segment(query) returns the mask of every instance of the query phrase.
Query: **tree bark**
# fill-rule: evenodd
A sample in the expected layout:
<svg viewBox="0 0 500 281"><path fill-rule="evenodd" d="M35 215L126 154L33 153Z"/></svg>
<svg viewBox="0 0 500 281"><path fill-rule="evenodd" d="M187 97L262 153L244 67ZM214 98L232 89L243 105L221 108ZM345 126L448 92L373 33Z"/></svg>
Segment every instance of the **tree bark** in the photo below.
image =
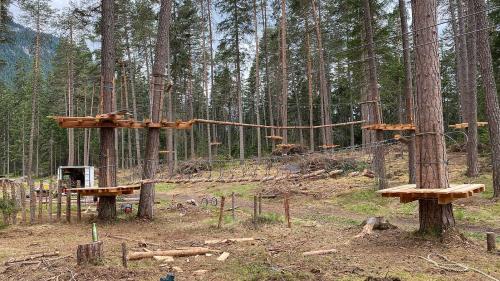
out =
<svg viewBox="0 0 500 281"><path fill-rule="evenodd" d="M332 123L331 119L330 96L328 92L325 66L324 51L322 41L320 16L318 10L316 6L316 0L311 1L313 12L313 17L315 25L315 29L317 38L317 46L319 58L319 67L320 89L321 104L322 121L323 125L328 125ZM322 129L324 145L333 145L332 134L332 130L329 126Z"/></svg>
<svg viewBox="0 0 500 281"><path fill-rule="evenodd" d="M449 188L446 149L444 137L443 112L442 105L438 39L436 26L437 20L437 0L420 1L412 0L412 4L415 53L416 89L417 120L416 135L417 139L416 143L418 159L417 168L417 179L416 183L418 188ZM420 232L441 233L448 228L453 227L455 223L451 204L439 205L436 199L419 200L419 210Z"/></svg>
<svg viewBox="0 0 500 281"><path fill-rule="evenodd" d="M282 95L281 112L282 122L282 126L287 126L288 116L288 79L287 56L287 34L286 30L287 26L286 13L286 0L281 0L281 11L280 28L281 34L280 38L281 42L281 57L282 81L281 87ZM282 143L287 145L288 141L288 134L287 129L282 129L283 138Z"/></svg>
<svg viewBox="0 0 500 281"><path fill-rule="evenodd" d="M74 74L73 51L73 26L72 21L70 18L69 35L69 39L68 62L67 100L67 116L72 117L73 115L73 97L74 93L73 92L74 88L73 86ZM75 165L75 158L74 129L69 127L68 132L68 160L67 165L71 166Z"/></svg>
<svg viewBox="0 0 500 281"><path fill-rule="evenodd" d="M309 26L307 16L304 16L305 27L306 39L306 43L307 65L307 74L308 88L309 110L309 127L310 125L309 133L309 137L310 151L314 153L314 128L313 130L314 122L313 102L313 98L312 63L310 43Z"/></svg>
<svg viewBox="0 0 500 281"><path fill-rule="evenodd" d="M101 89L102 113L108 113L113 111L114 105L114 79L115 57L114 34L114 0L102 0L102 13L101 26L102 36L101 59ZM115 144L115 129L111 128L100 128L100 150L99 187L109 187L116 186L116 168L117 162ZM99 197L98 212L98 218L101 220L112 220L116 219L116 196L107 196L105 197Z"/></svg>
<svg viewBox="0 0 500 281"><path fill-rule="evenodd" d="M234 22L235 26L234 26L236 50L236 87L238 103L238 112L239 122L243 124L243 105L241 89L241 67L240 38L239 39L240 33L238 23L239 17L238 13L237 0L234 3L234 16L235 20ZM239 152L240 164L244 164L243 163L245 157L244 136L244 128L239 126Z"/></svg>
<svg viewBox="0 0 500 281"><path fill-rule="evenodd" d="M125 32L126 49L128 62L129 62L130 81L132 101L133 118L137 120L138 116L137 109L136 90L135 83L135 66L136 68L135 60L136 59L132 60L131 51L128 32ZM140 138L139 129L134 129L135 148L137 165L139 165L141 160L141 155Z"/></svg>
<svg viewBox="0 0 500 281"><path fill-rule="evenodd" d="M368 105L369 111L368 120L368 124L377 124L382 123L382 114L380 104L380 94L378 88L377 70L375 58L374 44L373 39L372 20L370 4L370 0L363 0L364 8L364 23L367 45L367 52L368 58L367 58L369 70L368 72L369 76L368 93ZM373 166L379 182L378 183L379 189L383 189L387 187L387 184L385 176L385 148L380 142L384 140L383 131L377 130L375 134L375 139L377 143L373 150Z"/></svg>
<svg viewBox="0 0 500 281"><path fill-rule="evenodd" d="M161 112L164 89L165 72L167 65L167 60L169 45L169 33L171 13L171 0L162 0L160 8L155 54L155 61L152 70L152 90L151 94L153 101L151 119L155 123L161 121ZM148 135L146 145L146 150L143 173L143 179L151 179L155 177L158 164L159 142L160 128L148 128ZM141 189L138 216L141 218L152 219L154 214L153 206L155 194L154 189L154 184L147 183L143 185Z"/></svg>
<svg viewBox="0 0 500 281"><path fill-rule="evenodd" d="M260 59L259 52L259 43L258 30L257 9L257 5L256 0L253 0L253 15L255 34L255 75L255 85L254 102L255 106L256 124L260 126L260 112L259 108L260 100L260 67L259 63ZM260 162L261 156L261 129L257 127L257 157Z"/></svg>
<svg viewBox="0 0 500 281"><path fill-rule="evenodd" d="M206 27L205 28L206 22L204 10L205 10L204 1L201 1L201 9L203 26L202 29L202 38L203 60L203 86L205 94L206 102L206 117L209 121L210 117L210 97L208 87L208 77L206 47L206 37L205 33ZM208 158L210 165L212 162L212 148L211 141L212 143L211 131L211 127L208 123L207 128L207 144ZM210 6L208 6L207 9L210 10Z"/></svg>
<svg viewBox="0 0 500 281"><path fill-rule="evenodd" d="M493 188L494 192L493 196L497 198L500 197L500 109L498 99L498 94L494 74L489 38L489 30L487 29L489 25L486 11L486 4L484 0L475 0L474 7L475 7L477 26L477 52L479 60L480 70L482 80L485 93L486 111L488 121L488 125L490 144L492 152L492 156Z"/></svg>
<svg viewBox="0 0 500 281"><path fill-rule="evenodd" d="M401 23L402 35L403 57L405 77L404 86L404 92L406 103L406 122L410 124L414 124L414 112L413 81L413 77L411 63L410 45L408 35L409 37L409 32L407 18L407 12L405 0L399 0L399 7ZM415 133L410 132L410 139L408 143L408 150L409 158L408 162L409 174L409 183L415 183L416 179L416 173L415 169L416 161Z"/></svg>
<svg viewBox="0 0 500 281"><path fill-rule="evenodd" d="M471 177L475 177L479 175L478 154L477 110L477 84L476 80L477 76L476 33L476 21L475 16L472 15L474 10L474 0L467 0L467 12L469 16L467 18L467 34L466 38L468 71L467 88L467 95L466 99L468 104L467 117L468 126L467 131L467 176Z"/></svg>

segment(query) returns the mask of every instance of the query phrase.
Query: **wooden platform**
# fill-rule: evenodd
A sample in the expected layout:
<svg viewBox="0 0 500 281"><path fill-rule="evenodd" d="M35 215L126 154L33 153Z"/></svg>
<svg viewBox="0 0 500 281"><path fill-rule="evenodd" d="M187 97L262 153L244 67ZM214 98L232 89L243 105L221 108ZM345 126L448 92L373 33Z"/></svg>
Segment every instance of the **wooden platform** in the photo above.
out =
<svg viewBox="0 0 500 281"><path fill-rule="evenodd" d="M414 124L368 124L370 125L365 125L361 127L362 129L371 130L394 131L406 131L404 130L414 131L416 128Z"/></svg>
<svg viewBox="0 0 500 281"><path fill-rule="evenodd" d="M319 148L324 149L331 149L336 148L341 146L339 145L334 144L331 144L327 145L323 145L319 146Z"/></svg>
<svg viewBox="0 0 500 281"><path fill-rule="evenodd" d="M451 184L449 188L441 189L417 189L415 184L409 184L400 186L376 191L384 197L399 197L401 203L407 203L421 199L438 199L438 204L447 204L457 199L470 197L475 193L483 192L485 189L485 184Z"/></svg>
<svg viewBox="0 0 500 281"><path fill-rule="evenodd" d="M141 188L141 184L137 184L133 185L122 186L112 187L105 187L99 188L101 187L89 188L76 188L68 189L74 192L81 194L79 195L86 196L115 196L119 195L132 194L135 190L139 190Z"/></svg>
<svg viewBox="0 0 500 281"><path fill-rule="evenodd" d="M450 128L461 129L468 128L468 123L459 123L457 124L449 125ZM477 122L477 126L479 127L483 127L488 125L488 122Z"/></svg>
<svg viewBox="0 0 500 281"><path fill-rule="evenodd" d="M272 136L266 136L265 138L273 140L282 141L283 139L283 137L274 135L270 135Z"/></svg>
<svg viewBox="0 0 500 281"><path fill-rule="evenodd" d="M129 118L125 118L125 115L115 114L109 113L111 114L101 114L94 117L90 116L80 117L50 116L56 121L61 128L129 128L133 129L148 128L165 128L186 129L190 129L195 122L193 121L184 121L168 122L163 120L158 123L154 123L149 120L139 121Z"/></svg>

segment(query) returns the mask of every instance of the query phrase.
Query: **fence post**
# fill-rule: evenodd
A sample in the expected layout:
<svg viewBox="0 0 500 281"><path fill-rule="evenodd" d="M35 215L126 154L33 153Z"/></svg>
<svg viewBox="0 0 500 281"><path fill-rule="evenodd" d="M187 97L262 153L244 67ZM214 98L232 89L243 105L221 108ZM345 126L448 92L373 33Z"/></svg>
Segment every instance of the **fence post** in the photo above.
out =
<svg viewBox="0 0 500 281"><path fill-rule="evenodd" d="M36 194L34 186L34 182L32 178L28 183L29 184L30 192L30 224L34 224L35 222L36 203Z"/></svg>
<svg viewBox="0 0 500 281"><path fill-rule="evenodd" d="M18 207L19 207L16 194L16 188L14 183L13 182L8 185L10 185L11 193L11 199L14 205L13 206L14 208L11 214L11 220L12 224L17 224L17 219Z"/></svg>
<svg viewBox="0 0 500 281"><path fill-rule="evenodd" d="M69 184L66 189L66 221L69 223L71 223L71 187Z"/></svg>
<svg viewBox="0 0 500 281"><path fill-rule="evenodd" d="M52 223L53 221L52 213L53 209L53 196L52 198L53 192L53 184L52 179L49 184L48 201L48 215L49 223Z"/></svg>
<svg viewBox="0 0 500 281"><path fill-rule="evenodd" d="M2 190L3 200L8 202L9 198L7 191L7 187L5 181L1 181L0 184L2 186ZM4 225L8 225L9 223L9 216L7 210L2 210L3 219L3 223Z"/></svg>
<svg viewBox="0 0 500 281"><path fill-rule="evenodd" d="M26 191L25 187L22 182L18 185L21 202L21 216L22 222L24 225L27 221L26 212Z"/></svg>
<svg viewBox="0 0 500 281"><path fill-rule="evenodd" d="M42 219L43 203L43 194L44 190L43 185L43 180L40 180L40 182L38 194L38 222L41 223L42 223Z"/></svg>
<svg viewBox="0 0 500 281"><path fill-rule="evenodd" d="M62 207L62 184L63 184L62 180L58 180L57 189L57 205L56 216L58 221L62 220L61 219Z"/></svg>
<svg viewBox="0 0 500 281"><path fill-rule="evenodd" d="M232 202L231 200L232 214L232 219L234 223L235 220L235 194L236 193L232 192L231 196Z"/></svg>
<svg viewBox="0 0 500 281"><path fill-rule="evenodd" d="M77 195L77 222L81 222L81 194L77 192L76 197ZM80 187L80 182L78 179L77 184L77 188Z"/></svg>

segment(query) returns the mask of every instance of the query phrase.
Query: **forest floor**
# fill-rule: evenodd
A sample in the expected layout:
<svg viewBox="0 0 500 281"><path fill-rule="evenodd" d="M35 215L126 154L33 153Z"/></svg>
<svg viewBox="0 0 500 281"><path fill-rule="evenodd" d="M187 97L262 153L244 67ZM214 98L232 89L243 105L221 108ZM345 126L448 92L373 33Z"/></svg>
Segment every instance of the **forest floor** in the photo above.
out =
<svg viewBox="0 0 500 281"><path fill-rule="evenodd" d="M109 224L97 223L100 239L104 244L104 259L99 266L76 266L76 245L91 242L92 213L87 213L82 223L62 223L8 226L0 230L0 280L158 280L170 271L175 271L176 280L489 280L473 270L458 272L440 269L422 258L432 253L443 255L451 260L500 278L500 256L486 252L485 231L495 231L500 237L500 202L489 199L492 195L491 178L486 157L481 159L483 174L473 179L464 178L465 158L463 153L450 153L451 183L473 182L487 184L486 193L453 202L457 229L440 238L418 235L418 203L400 204L398 199L380 197L375 192L374 180L363 176L343 175L339 177L304 181L288 186L272 183L232 183L158 184L156 190L155 221L143 221L120 212L119 221ZM217 261L218 255L176 258L165 266L152 259L129 261L127 270L121 266L121 240L110 236L119 236L160 245L148 249L170 249L203 244L205 240L248 237L254 237L255 241L209 245L210 248L231 253L226 261ZM280 188L287 188L307 191L302 194L293 193L290 199L291 228L287 228L284 221L282 196L262 199L262 213L257 224L252 223L253 195L264 190L268 192ZM218 207L192 206L185 201L192 199L199 203L204 196L226 196L229 200L231 192L236 192L236 221L232 219L230 211L225 212L223 227L217 229ZM57 250L63 258L33 266L7 268L3 263L10 258ZM362 229L361 223L371 216L383 216L398 228L376 231L372 235L356 238ZM391 154L387 156L388 172L391 176L391 185L404 184L407 179L405 160ZM334 248L337 252L326 255L302 256L302 252ZM130 250L141 250L137 242L126 241ZM230 200L225 205L230 207Z"/></svg>

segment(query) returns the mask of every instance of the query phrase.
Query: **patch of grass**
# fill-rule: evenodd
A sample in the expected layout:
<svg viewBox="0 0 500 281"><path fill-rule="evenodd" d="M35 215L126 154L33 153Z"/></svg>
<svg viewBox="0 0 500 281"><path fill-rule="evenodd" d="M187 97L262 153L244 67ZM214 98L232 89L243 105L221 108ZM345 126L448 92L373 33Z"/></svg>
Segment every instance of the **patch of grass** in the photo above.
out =
<svg viewBox="0 0 500 281"><path fill-rule="evenodd" d="M235 280L248 281L273 280L312 280L313 276L311 274L303 272L289 272L272 267L267 264L259 262L252 262L241 265L241 264L236 265L232 269L234 275L239 277Z"/></svg>
<svg viewBox="0 0 500 281"><path fill-rule="evenodd" d="M493 204L489 205L484 205L473 209L469 207L459 207L457 206L454 210L455 218L458 220L462 220L470 222L475 223L487 224L491 226L499 226L500 224L498 219L498 215L500 212L500 204Z"/></svg>
<svg viewBox="0 0 500 281"><path fill-rule="evenodd" d="M387 206L390 202L390 199L381 197L380 195L376 194L374 189L359 189L348 193L342 194L334 199L334 202L346 209L357 213L364 214L371 216L382 216L388 214L390 210L388 210Z"/></svg>
<svg viewBox="0 0 500 281"><path fill-rule="evenodd" d="M350 218L343 217L331 215L321 215L316 217L315 216L314 220L324 223L331 223L342 226L354 226L359 225L363 222Z"/></svg>
<svg viewBox="0 0 500 281"><path fill-rule="evenodd" d="M465 231L467 232L463 232L463 235L468 238L473 240L482 241L486 241L486 235L485 233L477 232L471 232ZM496 238L496 242L499 243L500 243L500 236L497 236Z"/></svg>
<svg viewBox="0 0 500 281"><path fill-rule="evenodd" d="M401 204L399 205L397 209L397 212L401 214L408 215L414 215L418 213L418 209L417 207L418 203L416 202L409 202L411 203Z"/></svg>
<svg viewBox="0 0 500 281"><path fill-rule="evenodd" d="M176 188L176 186L175 184L165 183L159 183L155 185L155 190L158 192L168 192Z"/></svg>
<svg viewBox="0 0 500 281"><path fill-rule="evenodd" d="M272 212L265 212L258 216L257 217L257 223L262 224L270 224L283 223L284 221L284 217L280 214Z"/></svg>
<svg viewBox="0 0 500 281"><path fill-rule="evenodd" d="M217 197L226 196L228 199L233 191L237 196L249 198L249 197L253 196L253 190L257 188L257 184L255 183L246 183L244 184L235 184L228 187L224 187L223 191L222 189L221 189L213 191L212 194Z"/></svg>

